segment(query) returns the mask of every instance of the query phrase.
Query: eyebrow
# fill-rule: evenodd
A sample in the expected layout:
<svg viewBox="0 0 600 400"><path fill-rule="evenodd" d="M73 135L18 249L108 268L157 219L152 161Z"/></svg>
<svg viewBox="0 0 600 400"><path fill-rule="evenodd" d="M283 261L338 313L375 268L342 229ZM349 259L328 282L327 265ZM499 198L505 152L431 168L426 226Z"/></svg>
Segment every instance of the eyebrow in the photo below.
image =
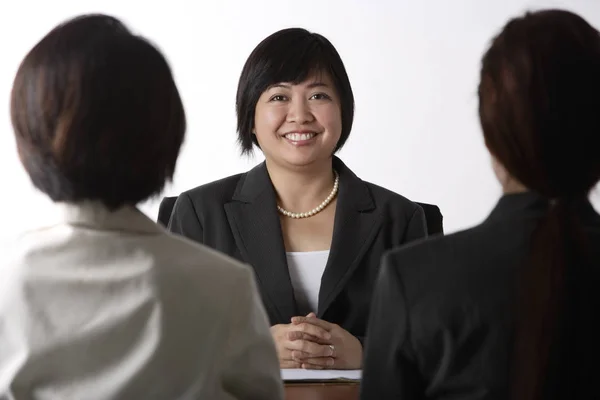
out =
<svg viewBox="0 0 600 400"><path fill-rule="evenodd" d="M328 87L330 86L323 82L315 82L308 85L308 88L324 87Z"/></svg>
<svg viewBox="0 0 600 400"><path fill-rule="evenodd" d="M329 85L323 82L314 82L307 85L308 88L311 89L318 87L329 87ZM279 83L270 86L269 89L276 88L283 88L288 89L292 86L291 85L283 83Z"/></svg>

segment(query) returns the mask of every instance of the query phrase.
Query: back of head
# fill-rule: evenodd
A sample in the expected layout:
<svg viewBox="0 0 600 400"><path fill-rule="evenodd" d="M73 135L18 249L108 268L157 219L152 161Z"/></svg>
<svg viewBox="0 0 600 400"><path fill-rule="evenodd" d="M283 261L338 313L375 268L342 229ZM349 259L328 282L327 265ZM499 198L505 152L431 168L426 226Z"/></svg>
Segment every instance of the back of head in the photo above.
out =
<svg viewBox="0 0 600 400"><path fill-rule="evenodd" d="M549 10L528 14L510 21L496 38L483 58L479 91L480 101L480 117L486 144L491 152L515 178L529 188L549 198L567 198L587 194L600 177L600 160L596 152L600 145L600 96L600 34L582 18L567 11Z"/></svg>
<svg viewBox="0 0 600 400"><path fill-rule="evenodd" d="M558 10L547 10L526 14L507 23L483 58L479 90L480 118L486 144L491 154L502 164L509 174L531 190L547 198L549 205L547 213L538 223L531 239L530 253L519 277L519 291L512 390L516 399L558 398L581 388L581 377L575 376L573 338L564 333L564 326L573 322L574 293L580 292L583 273L588 264L583 227L575 209L600 179L600 158L597 154L600 141L600 34L582 18L570 12Z"/></svg>
<svg viewBox="0 0 600 400"><path fill-rule="evenodd" d="M20 158L35 187L57 202L99 201L110 209L135 204L161 191L167 181L172 178L186 126L184 109L168 63L159 51L146 40L133 34L118 19L103 15L87 15L72 19L57 26L32 48L22 62L14 80L11 101L11 116Z"/></svg>

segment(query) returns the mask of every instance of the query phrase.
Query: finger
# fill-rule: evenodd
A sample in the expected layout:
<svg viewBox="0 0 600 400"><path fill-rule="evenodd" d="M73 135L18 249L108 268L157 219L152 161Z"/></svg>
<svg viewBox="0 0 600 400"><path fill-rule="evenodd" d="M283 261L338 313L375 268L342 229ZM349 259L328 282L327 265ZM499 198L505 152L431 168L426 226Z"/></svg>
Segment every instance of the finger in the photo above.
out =
<svg viewBox="0 0 600 400"><path fill-rule="evenodd" d="M280 361L280 362L287 361L291 361L293 360L292 351L282 346L277 349L277 354Z"/></svg>
<svg viewBox="0 0 600 400"><path fill-rule="evenodd" d="M302 368L302 363L290 360L286 360L284 361L280 361L280 368L283 369L295 369Z"/></svg>
<svg viewBox="0 0 600 400"><path fill-rule="evenodd" d="M291 322L295 325L298 325L303 323L307 323L318 326L328 331L329 331L333 328L333 324L317 318L315 317L293 317Z"/></svg>
<svg viewBox="0 0 600 400"><path fill-rule="evenodd" d="M298 361L304 362L304 360L308 360L312 358L315 358L311 353L300 350L289 350L291 359ZM331 349L329 356L321 356L316 358L331 358L335 360L336 356L334 347L332 346L327 346Z"/></svg>
<svg viewBox="0 0 600 400"><path fill-rule="evenodd" d="M288 339L293 340L290 335L294 332L298 332L305 333L312 336L326 341L331 339L331 334L326 330L319 326L308 323L302 323L289 328L294 330L288 331ZM296 339L299 336L295 335Z"/></svg>
<svg viewBox="0 0 600 400"><path fill-rule="evenodd" d="M302 365L308 365L320 367L325 368L330 368L334 366L335 362L334 358L330 357L312 357L308 358L296 359L294 361Z"/></svg>
<svg viewBox="0 0 600 400"><path fill-rule="evenodd" d="M310 354L314 357L327 357L332 356L333 351L331 347L327 345L321 345L310 341L304 340L298 340L294 341L291 341L286 344L286 349L293 351L295 350Z"/></svg>
<svg viewBox="0 0 600 400"><path fill-rule="evenodd" d="M323 366L310 364L301 364L301 368L303 369L312 370L323 370L327 368Z"/></svg>
<svg viewBox="0 0 600 400"><path fill-rule="evenodd" d="M293 350L295 351L290 351L292 361L293 360L298 361L300 362L306 359L313 358L313 356L309 353L304 352L299 350Z"/></svg>
<svg viewBox="0 0 600 400"><path fill-rule="evenodd" d="M304 317L309 318L311 317L316 318L316 314L313 312L311 312ZM291 320L292 323L294 319L295 318L297 317L292 317Z"/></svg>
<svg viewBox="0 0 600 400"><path fill-rule="evenodd" d="M286 333L286 339L290 341L301 340L308 340L315 341L313 340L318 338L312 336L312 335L299 331L290 331Z"/></svg>
<svg viewBox="0 0 600 400"><path fill-rule="evenodd" d="M289 333L288 338L290 341L297 340L306 340L314 342L323 345L327 344L327 345L332 343L332 341L330 340L324 340L305 333L298 331L293 331Z"/></svg>

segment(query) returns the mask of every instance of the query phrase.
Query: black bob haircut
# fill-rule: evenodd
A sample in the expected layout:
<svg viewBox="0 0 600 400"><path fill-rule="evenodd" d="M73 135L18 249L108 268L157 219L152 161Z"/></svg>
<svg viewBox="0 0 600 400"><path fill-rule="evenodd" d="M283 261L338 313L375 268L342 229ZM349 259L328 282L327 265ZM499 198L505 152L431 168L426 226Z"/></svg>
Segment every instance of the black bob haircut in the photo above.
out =
<svg viewBox="0 0 600 400"><path fill-rule="evenodd" d="M11 97L11 116L19 157L34 186L57 202L99 201L111 210L127 205L134 205L160 192L173 175L186 128L185 112L168 63L160 51L145 39L130 32L126 26L117 19L108 15L94 14L80 16L61 23L40 40L24 58L14 79Z"/></svg>
<svg viewBox="0 0 600 400"><path fill-rule="evenodd" d="M244 66L239 80L236 99L237 126L238 140L243 154L250 154L253 150L253 145L259 146L253 133L255 108L262 93L272 85L283 82L287 82L296 84L305 81L312 73L327 73L331 78L340 99L342 126L341 136L335 148L335 153L342 148L349 136L352 126L354 115L354 96L345 67L338 52L328 39L319 34L310 32L301 28L287 28L274 33L263 40L251 53Z"/></svg>

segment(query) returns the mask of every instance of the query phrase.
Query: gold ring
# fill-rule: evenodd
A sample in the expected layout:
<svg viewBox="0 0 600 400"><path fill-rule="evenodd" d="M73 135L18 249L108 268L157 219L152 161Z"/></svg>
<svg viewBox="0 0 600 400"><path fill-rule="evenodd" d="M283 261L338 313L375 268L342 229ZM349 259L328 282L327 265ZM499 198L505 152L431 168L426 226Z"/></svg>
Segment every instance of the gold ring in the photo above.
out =
<svg viewBox="0 0 600 400"><path fill-rule="evenodd" d="M332 355L331 355L333 358L335 351L335 347L333 345L329 345L329 348L331 349Z"/></svg>

